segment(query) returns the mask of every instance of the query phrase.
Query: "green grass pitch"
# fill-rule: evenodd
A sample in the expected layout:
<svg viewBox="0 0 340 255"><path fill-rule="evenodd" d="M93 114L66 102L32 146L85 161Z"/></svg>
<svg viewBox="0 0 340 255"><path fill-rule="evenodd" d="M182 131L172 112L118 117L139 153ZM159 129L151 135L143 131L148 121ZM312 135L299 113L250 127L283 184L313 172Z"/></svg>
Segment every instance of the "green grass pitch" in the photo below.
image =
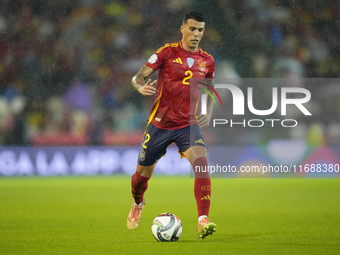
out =
<svg viewBox="0 0 340 255"><path fill-rule="evenodd" d="M114 176L78 177L28 177L0 178L0 254L178 254L328 254L340 254L340 179L212 179L212 200L210 217L217 225L217 232L204 240L197 240L196 235L197 216L193 188L194 180L186 176L167 177L163 176L153 176L149 183L149 188L145 195L146 203L139 228L130 232L126 227L126 218L132 203L130 192L130 176ZM175 213L183 222L183 232L181 238L176 243L158 243L151 234L151 225L153 218L163 212Z"/></svg>

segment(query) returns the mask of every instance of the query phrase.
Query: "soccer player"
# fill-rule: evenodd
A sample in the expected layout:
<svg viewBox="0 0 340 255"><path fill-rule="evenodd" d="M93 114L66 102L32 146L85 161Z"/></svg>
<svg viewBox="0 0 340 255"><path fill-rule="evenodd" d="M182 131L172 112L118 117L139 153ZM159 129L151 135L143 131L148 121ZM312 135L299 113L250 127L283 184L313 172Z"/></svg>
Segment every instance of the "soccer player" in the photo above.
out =
<svg viewBox="0 0 340 255"><path fill-rule="evenodd" d="M207 147L201 129L209 126L214 101L208 97L207 115L198 116L190 112L190 102L195 95L194 102L198 102L201 93L191 93L191 79L202 79L209 78L205 82L212 86L215 68L215 63L213 57L198 47L205 29L205 20L201 13L195 12L190 12L185 15L181 26L182 40L176 43L166 44L155 52L132 79L133 86L144 96L150 96L156 94L154 102L140 149L136 171L131 180L132 193L134 200L132 207L127 219L127 228L132 229L137 229L145 203L143 196L148 186L148 182L153 172L157 162L165 153L168 146L174 141L178 147L181 157L187 157L194 170L196 166L207 170ZM216 231L216 225L208 218L211 194L211 183L208 172L204 173L195 173L194 191L198 213L198 223L197 232L198 238L204 238ZM159 70L158 79L152 82L148 77L157 70Z"/></svg>

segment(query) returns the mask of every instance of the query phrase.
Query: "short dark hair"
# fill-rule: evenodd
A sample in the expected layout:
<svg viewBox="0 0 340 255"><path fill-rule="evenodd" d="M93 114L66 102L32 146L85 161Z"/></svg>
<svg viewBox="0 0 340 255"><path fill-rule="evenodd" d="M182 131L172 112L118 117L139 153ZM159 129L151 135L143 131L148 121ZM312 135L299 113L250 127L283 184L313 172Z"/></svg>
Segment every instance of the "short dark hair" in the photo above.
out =
<svg viewBox="0 0 340 255"><path fill-rule="evenodd" d="M205 20L202 14L198 12L194 11L193 11L186 13L183 19L183 24L187 23L188 20L191 19L195 20L199 22L205 22Z"/></svg>

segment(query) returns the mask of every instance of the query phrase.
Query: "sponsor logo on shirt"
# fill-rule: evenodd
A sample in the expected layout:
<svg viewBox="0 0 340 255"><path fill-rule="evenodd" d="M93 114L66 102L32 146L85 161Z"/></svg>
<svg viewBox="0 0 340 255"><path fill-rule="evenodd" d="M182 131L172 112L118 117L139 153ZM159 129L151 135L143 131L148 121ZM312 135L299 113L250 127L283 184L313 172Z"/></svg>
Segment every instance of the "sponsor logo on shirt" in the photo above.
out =
<svg viewBox="0 0 340 255"><path fill-rule="evenodd" d="M174 60L172 61L176 63L182 64L181 58L178 58Z"/></svg>

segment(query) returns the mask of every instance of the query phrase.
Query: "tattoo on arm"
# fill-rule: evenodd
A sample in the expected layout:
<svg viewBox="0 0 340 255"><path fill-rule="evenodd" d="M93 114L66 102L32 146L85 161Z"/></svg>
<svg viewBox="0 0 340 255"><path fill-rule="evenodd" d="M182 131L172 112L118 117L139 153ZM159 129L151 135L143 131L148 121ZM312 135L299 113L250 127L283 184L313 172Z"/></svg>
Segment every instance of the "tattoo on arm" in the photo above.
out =
<svg viewBox="0 0 340 255"><path fill-rule="evenodd" d="M137 73L132 79L132 83L135 89L138 90L145 85L145 83L149 76L153 73L154 73L154 70L150 67L146 65L144 65Z"/></svg>

